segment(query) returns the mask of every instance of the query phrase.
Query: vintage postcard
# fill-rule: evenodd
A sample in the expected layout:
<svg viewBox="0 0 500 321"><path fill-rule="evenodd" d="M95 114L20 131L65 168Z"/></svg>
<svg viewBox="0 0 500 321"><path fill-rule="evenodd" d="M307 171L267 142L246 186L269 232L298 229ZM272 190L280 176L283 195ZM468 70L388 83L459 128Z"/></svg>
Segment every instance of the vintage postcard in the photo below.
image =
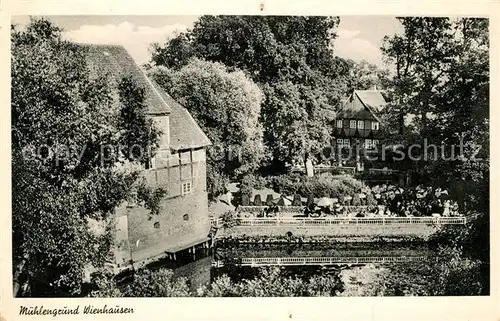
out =
<svg viewBox="0 0 500 321"><path fill-rule="evenodd" d="M5 320L42 318L61 319L92 318L194 320L257 320L404 319L497 320L497 285L493 211L489 211L493 180L494 100L498 103L498 18L492 15L500 6L492 2L444 2L405 8L403 3L381 4L372 12L350 5L340 10L317 2L295 4L287 9L272 3L254 1L226 7L219 12L205 2L197 11L184 2L174 9L130 2L125 8L97 6L78 12L83 2L57 7L11 3L1 27L8 50L1 51L6 72L4 93L11 96L3 111L5 144L11 151L5 162L2 210L9 214L2 229L2 247L10 260L2 261L1 315Z"/></svg>

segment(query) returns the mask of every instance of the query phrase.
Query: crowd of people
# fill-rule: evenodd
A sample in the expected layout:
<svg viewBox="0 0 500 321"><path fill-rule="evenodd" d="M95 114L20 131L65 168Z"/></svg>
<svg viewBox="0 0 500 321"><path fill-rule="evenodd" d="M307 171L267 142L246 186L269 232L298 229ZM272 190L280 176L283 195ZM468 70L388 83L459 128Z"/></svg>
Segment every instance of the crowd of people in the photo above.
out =
<svg viewBox="0 0 500 321"><path fill-rule="evenodd" d="M386 214L396 216L430 216L434 215L447 216L458 216L459 212L458 203L450 199L448 191L438 188L418 186L414 188L400 188L393 186L382 185L384 186L375 186L371 190L377 200L377 205L384 205Z"/></svg>
<svg viewBox="0 0 500 321"><path fill-rule="evenodd" d="M322 204L309 197L304 210L303 215L307 217L318 217L331 215L341 217L347 216L362 217L375 217L380 216L395 217L408 217L441 216L446 217L455 216L459 216L459 210L458 203L450 199L448 191L437 188L420 186L409 188L404 188L393 185L379 185L371 188L367 188L357 195L353 197L348 196L343 199L332 199L331 204ZM258 216L273 217L279 214L279 209L278 205L274 204L266 207Z"/></svg>

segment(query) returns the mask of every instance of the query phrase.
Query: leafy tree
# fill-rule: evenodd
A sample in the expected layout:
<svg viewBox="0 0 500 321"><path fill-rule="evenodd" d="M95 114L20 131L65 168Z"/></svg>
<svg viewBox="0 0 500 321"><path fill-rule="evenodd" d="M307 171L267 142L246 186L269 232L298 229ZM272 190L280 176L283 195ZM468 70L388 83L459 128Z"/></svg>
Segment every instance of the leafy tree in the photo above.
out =
<svg viewBox="0 0 500 321"><path fill-rule="evenodd" d="M347 60L349 67L349 92L352 92L354 90L364 90L375 89L375 87L379 90L385 89L388 86L390 74L388 69L382 69L375 65L363 60L359 62L356 62L352 60Z"/></svg>
<svg viewBox="0 0 500 321"><path fill-rule="evenodd" d="M152 153L158 147L160 132L153 124L153 120L147 116L148 107L145 101L145 89L137 85L132 76L125 76L118 84L119 97L121 106L120 110L121 116L121 121L118 127L122 132L120 143L123 147L122 152L129 160L147 163Z"/></svg>
<svg viewBox="0 0 500 321"><path fill-rule="evenodd" d="M488 46L488 22L484 19L461 18L453 20L446 18L400 18L404 28L404 34L385 38L385 42L382 49L388 61L395 64L396 72L392 85L393 105L388 110L388 118L403 124L403 115L414 115L411 131L400 134L401 141L407 146L413 143L428 144L435 144L441 149L435 155L432 148L427 158L408 164L424 178L433 181L436 185L459 186L461 181L474 182L483 196L487 195L486 185L488 178L489 141L488 137L489 119L489 69ZM476 150L480 150L479 154L473 157ZM443 154L441 146L447 147ZM453 147L455 158L451 157Z"/></svg>
<svg viewBox="0 0 500 321"><path fill-rule="evenodd" d="M178 70L172 71L161 69L152 69L151 74L175 99L189 110L214 145L208 148L208 180L209 192L212 197L223 191L225 181L229 178L234 178L257 169L264 155L264 148L262 140L262 127L259 121L262 98L262 91L241 71L230 71L221 64L203 61L198 59L193 59L189 64Z"/></svg>
<svg viewBox="0 0 500 321"><path fill-rule="evenodd" d="M476 249L465 253L481 259L481 275L483 288L487 288L489 272L489 257L485 254L489 246L489 48L488 20L476 18L399 18L405 30L402 34L385 38L382 50L388 61L395 64L395 76L392 82L393 105L388 110L388 118L403 124L403 117L408 114L415 116L406 130L401 130L397 138L407 147L416 142L425 145L435 144L440 149L435 152L431 149L430 158L406 163L406 168L418 173L415 178L422 182L450 189L450 197L459 201L461 213L482 213L470 228L467 244L483 244L485 249ZM463 237L449 235L450 239L456 241L453 247L465 247L457 241Z"/></svg>
<svg viewBox="0 0 500 321"><path fill-rule="evenodd" d="M152 44L151 49L153 55L151 61L154 65L161 66L166 66L173 69L179 69L184 66L188 64L189 59L193 57L194 53L190 39L189 40L190 34L188 33L180 33L175 37L168 41L168 46L162 47L157 43Z"/></svg>
<svg viewBox="0 0 500 321"><path fill-rule="evenodd" d="M85 51L80 47L61 39L61 30L45 19L31 20L24 30L11 29L12 121L12 200L13 262L15 266L23 265L23 274L27 279L31 296L72 296L81 294L84 271L89 265L99 270L103 268L106 262L113 260L110 250L114 244L112 210L125 199L138 176L138 170L123 170L115 166L119 158L103 156L102 146L118 146L122 138L117 126L122 120L116 108L119 102L115 100L116 88L110 88L105 78L92 78L86 68ZM142 128L146 133L150 128Z"/></svg>

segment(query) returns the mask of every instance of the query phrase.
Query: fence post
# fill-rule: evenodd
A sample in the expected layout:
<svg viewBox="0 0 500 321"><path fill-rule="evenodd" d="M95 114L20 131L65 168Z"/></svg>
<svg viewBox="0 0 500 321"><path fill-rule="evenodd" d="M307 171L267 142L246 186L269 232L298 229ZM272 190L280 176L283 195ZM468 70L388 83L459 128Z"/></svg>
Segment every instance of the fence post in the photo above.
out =
<svg viewBox="0 0 500 321"><path fill-rule="evenodd" d="M385 217L382 217L382 220L384 226L385 224Z"/></svg>

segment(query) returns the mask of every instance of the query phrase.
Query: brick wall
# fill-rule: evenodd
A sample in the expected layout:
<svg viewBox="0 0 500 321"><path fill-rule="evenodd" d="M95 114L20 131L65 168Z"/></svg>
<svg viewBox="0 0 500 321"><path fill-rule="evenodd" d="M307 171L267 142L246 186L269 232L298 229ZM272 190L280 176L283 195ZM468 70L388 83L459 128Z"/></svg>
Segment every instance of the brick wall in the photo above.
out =
<svg viewBox="0 0 500 321"><path fill-rule="evenodd" d="M199 157L193 165L191 171L191 164L145 171L152 186L157 182L163 182L163 184L156 184L167 188L167 195L160 203L160 214L151 217L149 209L137 206L131 207L122 207L117 210L117 219L121 228L117 235L118 247L115 254L120 263L125 262L132 251L132 260L136 262L153 257L170 250L189 245L208 236L210 225L208 210L208 198L206 188L206 164L203 157ZM181 174L183 179L192 179L193 186L190 194L181 195ZM127 226L127 232L123 232L124 226ZM120 217L125 215L126 219Z"/></svg>
<svg viewBox="0 0 500 321"><path fill-rule="evenodd" d="M206 192L196 192L188 195L165 199L161 203L161 210L158 216L150 216L148 210L140 207L129 209L128 213L128 236L132 249L133 261L139 261L172 249L186 245L203 238L207 236L210 229L210 223L208 215L208 204Z"/></svg>

